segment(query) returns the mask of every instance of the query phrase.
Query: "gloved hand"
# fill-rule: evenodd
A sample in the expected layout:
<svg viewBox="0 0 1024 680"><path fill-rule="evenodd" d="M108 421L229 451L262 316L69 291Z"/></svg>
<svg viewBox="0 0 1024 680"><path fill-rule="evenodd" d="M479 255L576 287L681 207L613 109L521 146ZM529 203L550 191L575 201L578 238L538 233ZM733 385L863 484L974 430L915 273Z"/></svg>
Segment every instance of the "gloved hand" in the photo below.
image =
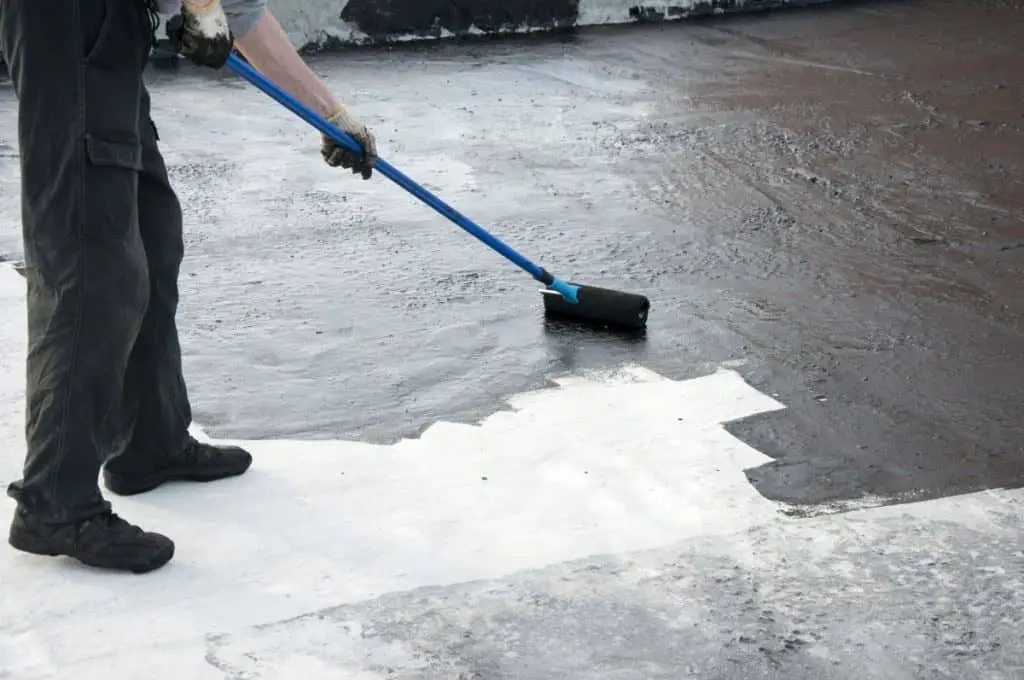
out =
<svg viewBox="0 0 1024 680"><path fill-rule="evenodd" d="M197 65L218 69L224 65L233 48L234 40L229 28L227 18L219 0L182 0L180 17L175 17L167 23L166 32L175 49Z"/></svg>
<svg viewBox="0 0 1024 680"><path fill-rule="evenodd" d="M364 149L364 154L360 155L337 143L326 135L322 135L321 155L329 166L349 169L355 174L361 174L364 181L372 176L373 167L377 154L374 135L368 130L366 126L341 106L335 113L328 117L327 121L354 139Z"/></svg>

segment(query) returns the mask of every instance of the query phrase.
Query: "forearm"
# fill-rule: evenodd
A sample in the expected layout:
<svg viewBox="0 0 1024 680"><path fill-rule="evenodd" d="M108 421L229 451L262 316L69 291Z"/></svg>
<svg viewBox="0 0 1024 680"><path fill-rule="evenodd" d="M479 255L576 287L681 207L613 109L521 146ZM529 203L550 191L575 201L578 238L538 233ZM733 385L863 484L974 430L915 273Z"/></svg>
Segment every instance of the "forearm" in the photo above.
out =
<svg viewBox="0 0 1024 680"><path fill-rule="evenodd" d="M279 23L268 9L245 35L236 39L235 45L253 67L301 102L326 118L341 108L341 103L326 87L320 78L312 72L297 52Z"/></svg>

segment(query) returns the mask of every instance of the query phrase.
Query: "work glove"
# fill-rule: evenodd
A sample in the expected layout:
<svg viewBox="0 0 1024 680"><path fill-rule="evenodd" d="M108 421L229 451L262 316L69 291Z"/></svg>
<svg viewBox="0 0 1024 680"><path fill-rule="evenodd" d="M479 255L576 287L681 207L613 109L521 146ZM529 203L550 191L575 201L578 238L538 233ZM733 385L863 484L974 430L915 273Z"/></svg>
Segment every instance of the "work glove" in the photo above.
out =
<svg viewBox="0 0 1024 680"><path fill-rule="evenodd" d="M181 54L197 65L218 69L224 65L234 46L234 42L225 13L219 0L182 0L180 17L175 15L167 24L166 33L174 48Z"/></svg>
<svg viewBox="0 0 1024 680"><path fill-rule="evenodd" d="M373 166L377 156L375 137L362 122L357 119L344 107L340 107L335 113L328 117L327 121L355 140L365 152L361 155L337 143L331 138L326 135L322 135L321 154L327 164L334 168L340 166L350 170L355 174L361 174L364 181L372 176Z"/></svg>

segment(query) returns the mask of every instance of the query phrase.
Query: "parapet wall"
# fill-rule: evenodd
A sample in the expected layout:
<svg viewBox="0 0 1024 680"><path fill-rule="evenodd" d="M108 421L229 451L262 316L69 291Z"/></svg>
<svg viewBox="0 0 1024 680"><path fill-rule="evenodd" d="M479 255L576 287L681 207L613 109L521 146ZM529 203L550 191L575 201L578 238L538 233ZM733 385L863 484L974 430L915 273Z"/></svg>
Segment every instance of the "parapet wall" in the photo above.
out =
<svg viewBox="0 0 1024 680"><path fill-rule="evenodd" d="M308 52L343 46L370 45L461 37L539 32L588 26L684 20L693 17L835 3L840 0L687 0L638 2L632 0L269 0L269 5L282 24L297 49ZM162 23L158 35L163 36Z"/></svg>
<svg viewBox="0 0 1024 680"><path fill-rule="evenodd" d="M474 36L538 32L586 26L680 20L692 17L831 3L838 0L686 0L637 2L633 0L433 0L269 0L271 9L281 22L297 49L313 51L340 46L378 44Z"/></svg>

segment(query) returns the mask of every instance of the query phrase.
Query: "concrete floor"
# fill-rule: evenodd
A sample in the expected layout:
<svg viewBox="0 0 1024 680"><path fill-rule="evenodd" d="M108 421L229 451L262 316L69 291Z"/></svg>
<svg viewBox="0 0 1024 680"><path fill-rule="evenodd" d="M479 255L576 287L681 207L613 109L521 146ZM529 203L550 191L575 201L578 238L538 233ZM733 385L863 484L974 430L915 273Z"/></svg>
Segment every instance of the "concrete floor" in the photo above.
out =
<svg viewBox="0 0 1024 680"><path fill-rule="evenodd" d="M725 362L788 409L730 425L732 432L776 461L748 473L765 497L805 505L810 513L845 507L948 495L1024 482L1024 159L1024 64L1019 47L1024 16L1016 2L877 2L674 25L588 30L574 36L318 56L313 66L377 132L381 155L537 262L566 278L647 294L654 303L647 338L630 340L544 325L537 287L524 273L383 178L363 182L322 165L314 131L241 80L189 68L149 74L163 147L186 212L188 244L182 283L181 329L196 419L214 437L348 439L387 442L416 434L436 419L473 421L503 407L503 398L571 371L638 362L674 379L702 375ZM15 101L7 88L0 93L0 249L14 259L19 251Z"/></svg>
<svg viewBox="0 0 1024 680"><path fill-rule="evenodd" d="M1019 680L1022 674L1021 490L958 495L1024 481L1024 112L1023 13L1018 2L873 2L699 23L585 31L577 36L316 57L313 64L376 130L383 156L552 271L574 279L645 293L654 301L648 336L633 340L545 325L533 281L384 179L363 182L322 165L313 131L242 81L189 68L149 74L164 148L186 211L188 246L180 317L197 423L217 437L316 439L312 442L249 441L257 461L249 475L200 488L180 484L116 502L119 512L178 541L174 563L146 578L122 578L6 550L0 559L0 676L29 680L169 678L276 680L295 677L384 679ZM24 329L16 276L0 273L0 424L0 473L12 479L19 465ZM504 398L564 374L636 363L681 381L581 384L517 398L518 410L473 428L437 424L421 438L389 446L327 441L338 437L388 444L441 420L476 421L504 407ZM18 176L14 100L0 91L0 253L19 258Z"/></svg>

